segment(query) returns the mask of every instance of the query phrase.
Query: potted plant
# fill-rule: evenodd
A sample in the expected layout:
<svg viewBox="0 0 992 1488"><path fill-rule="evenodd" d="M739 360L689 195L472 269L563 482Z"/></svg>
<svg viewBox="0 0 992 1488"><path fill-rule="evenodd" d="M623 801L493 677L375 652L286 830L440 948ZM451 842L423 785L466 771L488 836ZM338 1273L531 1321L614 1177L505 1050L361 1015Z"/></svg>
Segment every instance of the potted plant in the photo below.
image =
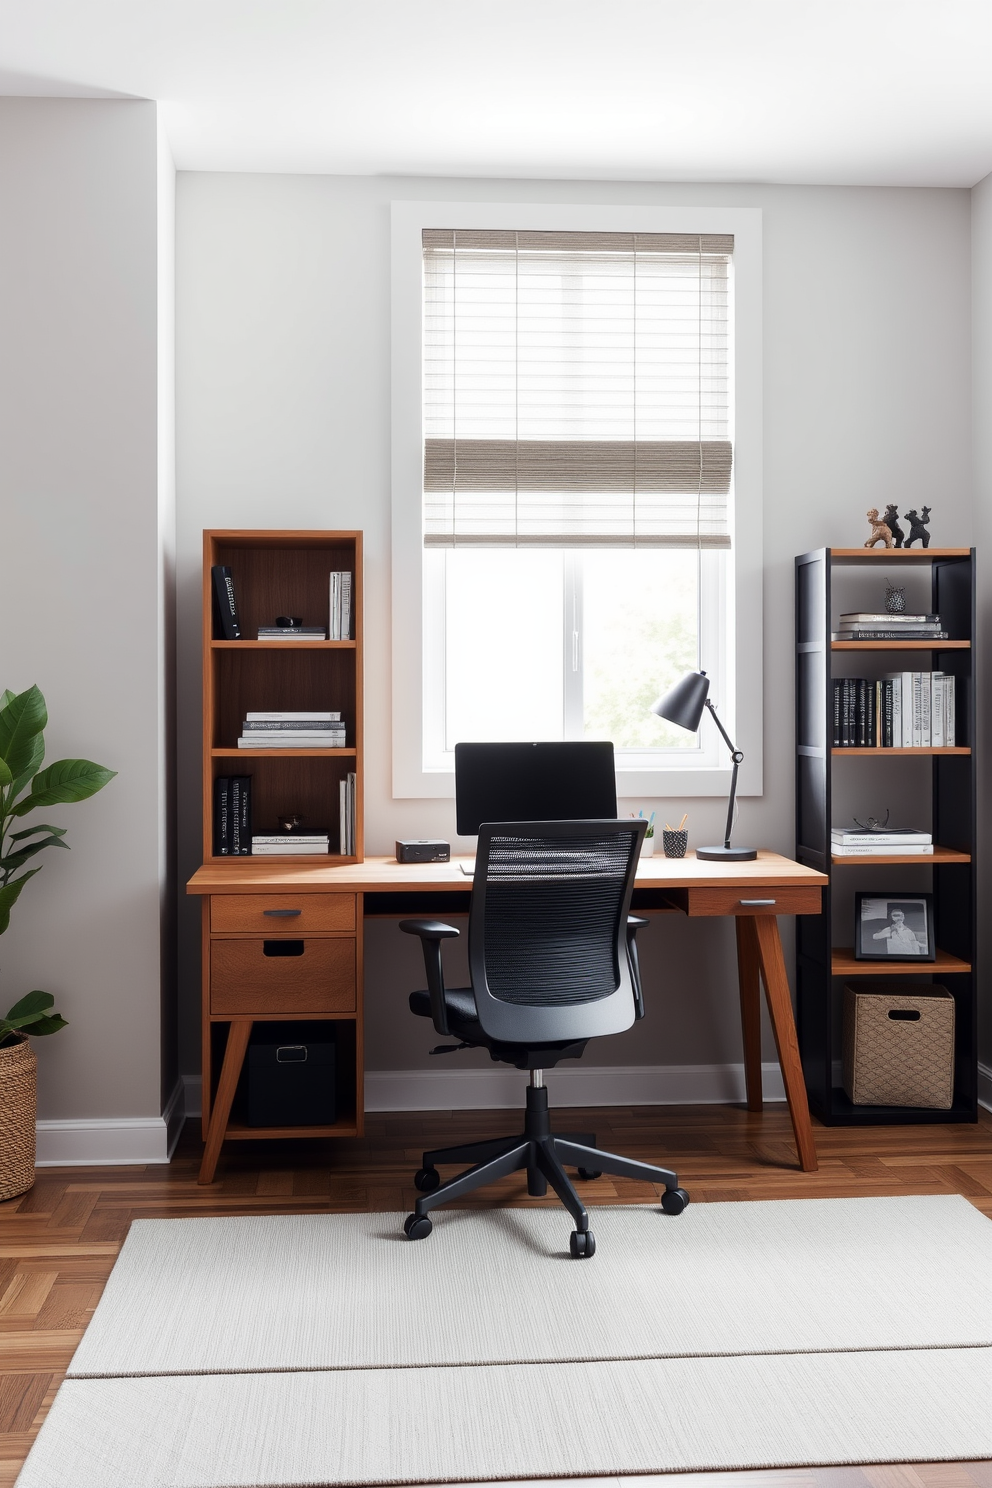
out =
<svg viewBox="0 0 992 1488"><path fill-rule="evenodd" d="M42 768L45 754L44 732L48 719L44 697L36 685L17 695L7 689L0 698L0 935L8 929L12 909L29 879L39 872L41 865L27 866L36 855L48 847L68 848L64 828L39 823L12 831L20 819L41 808L83 800L101 790L117 772L84 759L64 759ZM28 1038L51 1034L66 1026L66 1020L53 1011L54 997L37 989L23 996L0 1021L0 1201L27 1191L34 1182L37 1063Z"/></svg>

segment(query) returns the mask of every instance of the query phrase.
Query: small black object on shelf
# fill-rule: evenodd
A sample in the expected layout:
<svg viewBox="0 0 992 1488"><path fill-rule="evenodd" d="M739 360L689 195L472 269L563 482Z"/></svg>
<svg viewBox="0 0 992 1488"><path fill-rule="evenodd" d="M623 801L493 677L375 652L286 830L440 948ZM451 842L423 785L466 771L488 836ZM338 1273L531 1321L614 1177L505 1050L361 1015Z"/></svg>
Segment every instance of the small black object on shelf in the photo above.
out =
<svg viewBox="0 0 992 1488"><path fill-rule="evenodd" d="M242 638L232 573L230 567L225 565L213 565L211 570L213 586L214 639L235 640Z"/></svg>
<svg viewBox="0 0 992 1488"><path fill-rule="evenodd" d="M652 705L652 711L690 732L697 732L705 708L709 709L719 731L730 751L733 764L724 844L696 849L697 858L710 861L743 861L757 859L757 849L731 846L730 840L733 828L738 769L745 755L733 743L723 726L708 695L710 682L707 674L703 670L688 674L663 697Z"/></svg>
<svg viewBox="0 0 992 1488"><path fill-rule="evenodd" d="M895 549L903 546L905 534L899 523L899 514L895 505L887 504L883 520L889 528Z"/></svg>
<svg viewBox="0 0 992 1488"><path fill-rule="evenodd" d="M919 540L924 549L929 548L930 535L927 530L930 520L930 510L929 506L923 506L921 514L913 510L905 512L905 519L911 524L909 535L905 542L905 547L909 549L914 541Z"/></svg>

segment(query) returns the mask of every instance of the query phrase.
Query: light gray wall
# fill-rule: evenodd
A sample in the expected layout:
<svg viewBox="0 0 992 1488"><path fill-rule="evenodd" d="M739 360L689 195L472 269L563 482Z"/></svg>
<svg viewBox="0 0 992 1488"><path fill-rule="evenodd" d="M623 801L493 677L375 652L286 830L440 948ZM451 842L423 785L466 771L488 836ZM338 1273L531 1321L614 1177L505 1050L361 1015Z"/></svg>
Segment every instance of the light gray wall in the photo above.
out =
<svg viewBox="0 0 992 1488"><path fill-rule="evenodd" d="M119 777L88 803L51 809L45 818L68 828L71 852L49 852L41 874L27 886L0 947L2 995L10 1001L37 986L53 992L70 1027L38 1046L42 1119L153 1116L160 1114L160 923L163 870L163 597L159 580L160 535L157 508L156 109L146 102L4 99L0 101L0 469L3 533L0 629L4 639L3 686L19 691L37 681L49 704L48 759L82 755L117 769Z"/></svg>
<svg viewBox="0 0 992 1488"><path fill-rule="evenodd" d="M975 540L979 547L978 578L978 632L983 644L976 658L978 686L978 746L980 753L978 778L979 841L989 844L988 826L992 807L992 786L986 749L992 734L992 698L989 691L990 667L986 642L992 631L992 580L988 565L989 543L992 539L992 174L972 188L972 351L974 458L974 508ZM979 965L988 968L987 958L992 951L992 922L984 907L988 905L992 874L986 859L987 847L979 859L978 877L979 913ZM979 1059L986 1065L992 1065L992 1015L987 990L989 978L987 969L979 984Z"/></svg>
<svg viewBox="0 0 992 1488"><path fill-rule="evenodd" d="M764 648L765 795L742 804L738 837L789 853L793 847L793 555L818 545L862 542L868 506L931 504L936 543L970 542L969 193L957 190L657 186L649 184L179 174L177 218L179 725L180 877L188 877L199 863L199 537L203 527L361 527L366 539L367 851L389 852L397 835L452 835L452 803L392 800L390 792L389 353L389 201L410 198L759 206L764 209L765 604L763 630L753 641ZM741 1058L731 925L674 921L655 925L644 938L646 984L664 988L643 1025L596 1048L595 1062L639 1065L719 1062ZM434 1032L411 1022L404 994L420 982L416 947L387 923L371 927L367 939L368 1068L426 1068ZM182 1068L197 1070L198 913L181 905ZM678 804L691 810L696 842L720 832L723 812L718 799Z"/></svg>

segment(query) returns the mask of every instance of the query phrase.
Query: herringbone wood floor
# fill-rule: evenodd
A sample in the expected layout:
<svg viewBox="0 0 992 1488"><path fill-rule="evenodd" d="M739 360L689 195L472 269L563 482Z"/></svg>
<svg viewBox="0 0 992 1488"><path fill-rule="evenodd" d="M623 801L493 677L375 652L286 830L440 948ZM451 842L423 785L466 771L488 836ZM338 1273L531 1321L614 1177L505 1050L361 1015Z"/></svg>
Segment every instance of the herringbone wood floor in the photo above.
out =
<svg viewBox="0 0 992 1488"><path fill-rule="evenodd" d="M199 1122L189 1124L173 1161L166 1167L43 1169L30 1193L0 1205L0 1488L12 1485L97 1301L132 1218L409 1209L415 1196L411 1181L423 1148L512 1132L518 1126L512 1112L487 1112L371 1115L364 1140L327 1143L228 1143L213 1186L198 1188ZM992 1115L983 1111L978 1125L815 1130L821 1169L813 1175L798 1171L785 1107L754 1115L736 1107L698 1106L561 1112L558 1127L593 1129L604 1147L675 1167L694 1201L960 1192L992 1219ZM992 1488L992 1462L690 1475L679 1488L870 1488ZM589 1204L646 1201L643 1184L603 1178L582 1186ZM478 1204L553 1203L527 1197L524 1178L515 1175L475 1199ZM563 1247L571 1225L562 1214Z"/></svg>

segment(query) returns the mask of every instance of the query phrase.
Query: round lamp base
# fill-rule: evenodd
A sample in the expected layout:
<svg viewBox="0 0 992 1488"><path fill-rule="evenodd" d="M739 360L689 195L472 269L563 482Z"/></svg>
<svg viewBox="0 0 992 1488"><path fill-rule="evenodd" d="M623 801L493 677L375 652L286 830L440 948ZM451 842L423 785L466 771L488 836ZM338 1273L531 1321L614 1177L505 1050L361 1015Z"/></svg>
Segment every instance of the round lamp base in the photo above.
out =
<svg viewBox="0 0 992 1488"><path fill-rule="evenodd" d="M711 861L737 861L754 860L757 856L757 850L753 848L739 847L710 846L696 849L696 859Z"/></svg>

